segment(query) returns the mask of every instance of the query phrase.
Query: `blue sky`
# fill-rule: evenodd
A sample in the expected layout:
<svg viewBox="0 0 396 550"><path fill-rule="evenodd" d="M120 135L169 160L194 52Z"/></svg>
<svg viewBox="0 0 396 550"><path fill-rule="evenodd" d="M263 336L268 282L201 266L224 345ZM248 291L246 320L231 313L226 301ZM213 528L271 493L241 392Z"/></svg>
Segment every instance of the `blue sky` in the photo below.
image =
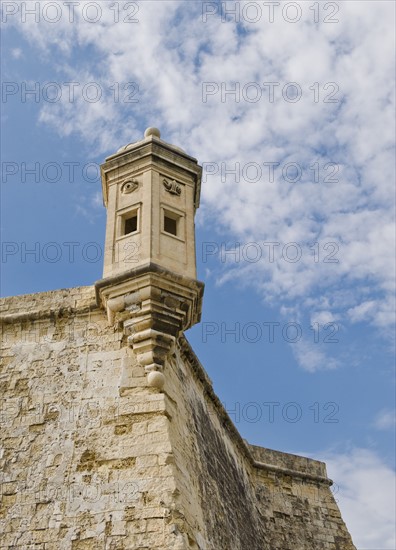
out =
<svg viewBox="0 0 396 550"><path fill-rule="evenodd" d="M270 20L261 3L227 3L237 14L225 16L216 2L134 2L106 3L78 2L72 23L62 2L42 2L36 17L22 12L32 2L3 2L2 73L2 240L1 295L6 296L91 284L101 277L105 218L97 166L123 144L140 139L146 126L159 126L164 139L182 147L204 165L201 206L197 216L198 278L206 283L202 322L187 335L238 429L251 443L324 459L338 489L337 498L358 548L364 550L395 549L392 511L394 479L394 182L393 85L394 7L392 2L330 2L326 10L312 2L281 3ZM273 343L269 341L269 325L274 329ZM277 243L270 258L268 243ZM37 96L25 92L36 88Z"/></svg>

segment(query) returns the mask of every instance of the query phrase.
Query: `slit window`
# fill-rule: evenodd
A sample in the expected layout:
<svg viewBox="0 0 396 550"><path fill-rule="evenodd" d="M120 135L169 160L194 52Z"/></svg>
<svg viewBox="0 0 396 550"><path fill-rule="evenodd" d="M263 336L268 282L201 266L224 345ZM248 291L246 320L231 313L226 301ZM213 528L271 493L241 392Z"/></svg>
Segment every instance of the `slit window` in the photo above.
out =
<svg viewBox="0 0 396 550"><path fill-rule="evenodd" d="M134 215L130 217L125 219L124 224L124 235L125 235L136 232L138 227L138 217L136 212Z"/></svg>
<svg viewBox="0 0 396 550"><path fill-rule="evenodd" d="M178 219L174 217L170 217L167 213L165 213L164 218L164 231L177 237L177 233Z"/></svg>

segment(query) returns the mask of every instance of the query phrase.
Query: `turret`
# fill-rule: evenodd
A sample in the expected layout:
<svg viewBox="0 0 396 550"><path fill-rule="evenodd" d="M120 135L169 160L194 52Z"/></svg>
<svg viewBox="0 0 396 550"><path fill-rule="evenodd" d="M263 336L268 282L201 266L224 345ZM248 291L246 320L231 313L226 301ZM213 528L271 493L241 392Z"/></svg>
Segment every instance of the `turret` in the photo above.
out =
<svg viewBox="0 0 396 550"><path fill-rule="evenodd" d="M163 371L166 357L179 334L200 320L204 284L196 280L195 228L194 217L200 200L201 169L196 160L181 149L160 139L160 131L155 128L147 128L143 140L123 146L101 166L103 199L107 210L106 234L103 279L95 284L98 304L106 308L109 322L121 321L128 336L128 341L148 373L148 383L161 388L165 381Z"/></svg>

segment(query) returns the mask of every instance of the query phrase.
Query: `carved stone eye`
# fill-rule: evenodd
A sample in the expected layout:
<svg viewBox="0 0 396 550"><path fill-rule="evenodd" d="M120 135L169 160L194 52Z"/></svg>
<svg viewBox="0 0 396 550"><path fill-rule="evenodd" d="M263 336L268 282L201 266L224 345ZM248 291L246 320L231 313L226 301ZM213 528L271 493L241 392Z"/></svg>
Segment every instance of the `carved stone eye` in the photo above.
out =
<svg viewBox="0 0 396 550"><path fill-rule="evenodd" d="M128 180L123 183L121 187L121 193L123 194L127 194L131 193L137 189L139 185L139 182L135 179L131 179L133 180Z"/></svg>

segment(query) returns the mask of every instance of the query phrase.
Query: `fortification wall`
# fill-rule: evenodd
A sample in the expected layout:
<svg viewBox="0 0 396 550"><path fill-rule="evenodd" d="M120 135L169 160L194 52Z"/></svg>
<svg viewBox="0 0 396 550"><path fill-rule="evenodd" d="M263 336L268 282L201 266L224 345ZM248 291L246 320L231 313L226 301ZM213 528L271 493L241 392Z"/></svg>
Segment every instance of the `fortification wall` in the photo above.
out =
<svg viewBox="0 0 396 550"><path fill-rule="evenodd" d="M1 374L2 412L1 492L0 526L2 548L29 548L50 550L69 549L96 549L173 548L175 536L164 528L175 488L172 472L167 460L171 450L165 411L165 396L146 386L144 372L124 345L122 331L108 326L105 314L96 308L94 289L90 287L45 293L2 300L2 307L5 318L3 325L3 358ZM131 388L126 390L121 387L127 383ZM22 320L16 316L23 312Z"/></svg>
<svg viewBox="0 0 396 550"><path fill-rule="evenodd" d="M331 482L327 477L325 463L307 458L249 445L241 437L214 393L208 377L185 339L181 338L174 357L167 367L167 382L165 388L175 406L171 421L171 435L173 452L178 469L177 484L182 490L180 501L187 525L193 527L189 532L192 539L199 543L206 541L207 550L229 549L236 550L353 550L354 547L330 488ZM197 535L197 517L201 528Z"/></svg>
<svg viewBox="0 0 396 550"><path fill-rule="evenodd" d="M147 387L145 374L128 346L120 323L109 326L104 312L96 308L94 287L86 287L1 299L0 304L2 318L1 417L0 485L1 489L0 526L2 548L44 549L187 550L353 550L353 546L330 490L324 463L252 446L243 441L214 393L209 379L184 337L179 339L165 367L166 382L164 392Z"/></svg>

